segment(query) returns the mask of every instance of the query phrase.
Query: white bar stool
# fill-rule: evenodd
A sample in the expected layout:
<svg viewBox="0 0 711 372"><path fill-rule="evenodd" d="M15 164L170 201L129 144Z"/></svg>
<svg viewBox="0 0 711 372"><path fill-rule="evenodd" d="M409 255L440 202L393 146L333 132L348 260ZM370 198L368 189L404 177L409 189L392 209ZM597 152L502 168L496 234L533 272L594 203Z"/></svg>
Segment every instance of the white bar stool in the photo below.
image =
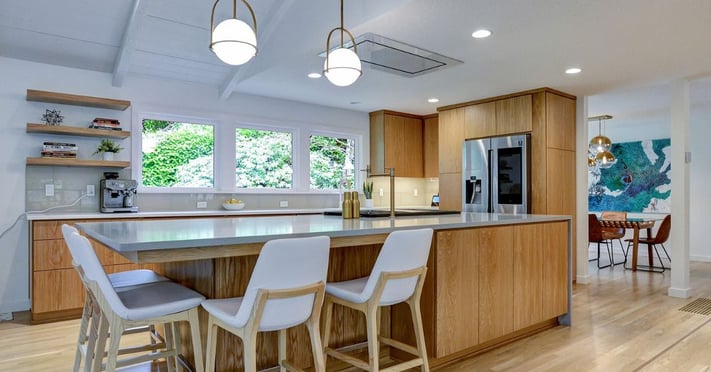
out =
<svg viewBox="0 0 711 372"><path fill-rule="evenodd" d="M81 364L82 358L86 356L85 366L85 370L89 369L88 364L92 363L96 338L96 334L98 331L98 306L93 306L96 304L93 296L87 286L85 289L85 299L83 307L82 315L73 371L78 371ZM108 277L112 285L118 292L130 289L136 286L171 280L150 270L140 269L138 270L131 270L109 274ZM152 342L163 341L157 334L154 327L141 327L127 331L126 333L149 332ZM68 236L73 233L79 234L78 230L74 227L65 223L62 227L62 231L65 242L68 241Z"/></svg>
<svg viewBox="0 0 711 372"><path fill-rule="evenodd" d="M330 239L324 236L305 238L279 239L266 242L259 255L245 293L244 297L205 300L201 305L209 314L206 358L207 360L206 371L211 372L215 370L216 345L216 337L219 327L241 338L244 346L243 358L244 370L248 372L256 372L256 353L257 333L263 331L278 331L278 357L281 371L291 370L298 371L286 358L286 329L305 323L310 334L312 351L314 356L314 368L316 372L325 372L323 351L319 331L320 310L323 302L329 255Z"/></svg>
<svg viewBox="0 0 711 372"><path fill-rule="evenodd" d="M136 286L119 291L114 288L99 261L89 240L75 232L69 232L65 238L82 280L93 296L94 306L99 308L99 312L94 314L99 320L98 335L96 341L95 354L92 368L96 371L114 371L119 367L165 358L170 372L177 368L178 342L172 335L173 322L186 321L190 323L196 371L203 371L203 363L197 307L205 298L198 293L172 281L162 281ZM162 344L153 344L119 351L120 339L127 329L151 325L166 323L166 342ZM134 357L118 359L119 354L140 353ZM108 350L105 351L107 338L109 341ZM86 367L91 363L87 355ZM103 365L104 355L107 360Z"/></svg>
<svg viewBox="0 0 711 372"><path fill-rule="evenodd" d="M420 300L433 233L432 229L394 231L388 235L376 261L370 276L342 282L326 284L325 319L323 341L326 354L359 368L371 371L379 371L379 342L417 356L415 359L387 367L387 371L400 371L420 366L422 371L429 371L420 308ZM333 304L337 304L361 311L365 314L367 330L369 361L367 362L345 353L328 347L330 335ZM411 312L417 347L410 346L396 340L379 335L379 307L397 304L403 302L408 303Z"/></svg>

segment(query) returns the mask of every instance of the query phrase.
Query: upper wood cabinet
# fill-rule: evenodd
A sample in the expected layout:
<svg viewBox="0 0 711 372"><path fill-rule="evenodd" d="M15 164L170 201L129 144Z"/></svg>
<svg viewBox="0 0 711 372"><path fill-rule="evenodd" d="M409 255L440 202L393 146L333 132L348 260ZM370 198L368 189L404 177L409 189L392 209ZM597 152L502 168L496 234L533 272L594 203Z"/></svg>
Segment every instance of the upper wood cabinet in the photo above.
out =
<svg viewBox="0 0 711 372"><path fill-rule="evenodd" d="M400 177L423 177L424 173L423 158L423 121L421 116L382 110L370 113L370 165L372 173L385 173L385 168L395 168L395 176Z"/></svg>
<svg viewBox="0 0 711 372"><path fill-rule="evenodd" d="M457 108L451 110L441 111L439 117L439 173L462 173L462 151L464 136L465 108ZM439 188L442 189L441 183Z"/></svg>
<svg viewBox="0 0 711 372"><path fill-rule="evenodd" d="M423 144L424 147L423 152L424 162L424 177L431 178L435 178L439 177L439 135L438 114L424 117Z"/></svg>
<svg viewBox="0 0 711 372"><path fill-rule="evenodd" d="M532 121L533 117L532 106L532 96L529 94L509 98L477 104L465 107L465 118L464 122L466 139L479 138L520 133L527 133L532 131Z"/></svg>

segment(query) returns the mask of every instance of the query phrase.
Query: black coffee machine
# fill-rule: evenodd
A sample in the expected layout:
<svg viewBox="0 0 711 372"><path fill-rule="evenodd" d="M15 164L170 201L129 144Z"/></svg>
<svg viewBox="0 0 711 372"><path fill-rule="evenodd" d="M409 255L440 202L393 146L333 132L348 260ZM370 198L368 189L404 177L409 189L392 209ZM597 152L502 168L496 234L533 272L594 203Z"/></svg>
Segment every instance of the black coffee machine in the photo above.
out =
<svg viewBox="0 0 711 372"><path fill-rule="evenodd" d="M137 180L118 179L118 173L114 172L105 172L105 179L100 180L100 211L103 213L132 212L138 212L138 207L134 205L134 197L137 191Z"/></svg>

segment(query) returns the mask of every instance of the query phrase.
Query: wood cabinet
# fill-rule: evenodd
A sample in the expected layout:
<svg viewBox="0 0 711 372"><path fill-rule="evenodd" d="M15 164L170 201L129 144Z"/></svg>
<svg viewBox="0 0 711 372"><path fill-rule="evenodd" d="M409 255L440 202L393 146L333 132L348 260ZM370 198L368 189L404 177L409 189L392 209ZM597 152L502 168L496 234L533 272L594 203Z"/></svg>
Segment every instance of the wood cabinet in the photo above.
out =
<svg viewBox="0 0 711 372"><path fill-rule="evenodd" d="M441 111L439 118L439 173L449 173L462 172L462 150L464 138L464 128L465 108L458 108L450 110Z"/></svg>
<svg viewBox="0 0 711 372"><path fill-rule="evenodd" d="M106 98L27 89L26 100L32 101L72 105L115 110L125 110L131 105L131 101ZM27 123L27 133L60 135L103 138L124 139L130 137L130 132L121 130L108 130L78 127L74 126L54 126L32 123ZM59 166L92 167L125 168L131 166L129 161L110 161L86 159L42 157L27 157L26 166Z"/></svg>
<svg viewBox="0 0 711 372"><path fill-rule="evenodd" d="M32 302L31 311L31 319L33 323L38 323L77 318L81 315L84 298L84 291L82 283L78 275L72 266L72 259L61 232L61 226L65 223L72 225L76 223L86 221L72 220L31 221L31 298ZM98 257L107 273L143 268L151 268L151 265L140 265L134 264L105 246L92 240L93 245Z"/></svg>
<svg viewBox="0 0 711 372"><path fill-rule="evenodd" d="M395 168L395 175L399 177L415 177L420 178L424 176L423 155L423 121L421 116L407 114L390 111L378 111L370 113L370 163L371 171L378 174L385 173L385 168Z"/></svg>
<svg viewBox="0 0 711 372"><path fill-rule="evenodd" d="M540 223L492 226L486 227L436 231L432 254L434 259L430 264L423 299L434 298L434 314L428 314L424 320L426 330L429 324L434 324L433 334L426 336L431 355L431 366L448 362L453 354L459 357L489 348L530 330L553 326L557 317L568 312L568 297L570 292L568 272L568 221L552 221ZM393 324L400 322L399 313L394 313Z"/></svg>
<svg viewBox="0 0 711 372"><path fill-rule="evenodd" d="M469 139L514 134L532 132L532 96L529 94L524 95L476 104L465 107L465 138Z"/></svg>
<svg viewBox="0 0 711 372"><path fill-rule="evenodd" d="M429 178L435 178L439 177L439 133L438 114L425 116L423 120L423 146L424 168L424 177Z"/></svg>

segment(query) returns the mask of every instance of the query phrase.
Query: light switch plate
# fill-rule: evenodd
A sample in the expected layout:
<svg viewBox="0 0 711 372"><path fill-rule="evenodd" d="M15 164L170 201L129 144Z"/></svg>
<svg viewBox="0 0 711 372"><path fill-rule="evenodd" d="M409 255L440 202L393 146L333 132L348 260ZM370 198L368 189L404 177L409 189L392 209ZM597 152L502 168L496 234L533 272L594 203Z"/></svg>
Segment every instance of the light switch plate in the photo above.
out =
<svg viewBox="0 0 711 372"><path fill-rule="evenodd" d="M95 196L95 185L89 184L87 185L86 186L86 195L89 196Z"/></svg>
<svg viewBox="0 0 711 372"><path fill-rule="evenodd" d="M199 201L198 203L197 201L197 208L199 209L203 209L207 208L207 202L203 201Z"/></svg>
<svg viewBox="0 0 711 372"><path fill-rule="evenodd" d="M280 201L279 204L280 207L284 208L288 207L288 201Z"/></svg>
<svg viewBox="0 0 711 372"><path fill-rule="evenodd" d="M49 196L54 196L54 184L45 184L45 196L51 197Z"/></svg>

